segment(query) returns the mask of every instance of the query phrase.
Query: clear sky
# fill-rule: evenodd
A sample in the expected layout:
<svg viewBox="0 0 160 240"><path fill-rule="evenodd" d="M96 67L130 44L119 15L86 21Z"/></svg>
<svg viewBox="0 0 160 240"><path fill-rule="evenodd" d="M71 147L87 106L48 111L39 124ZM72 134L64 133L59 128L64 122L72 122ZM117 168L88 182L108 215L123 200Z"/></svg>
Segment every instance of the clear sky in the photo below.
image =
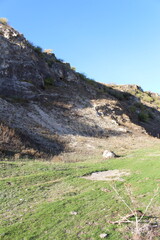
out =
<svg viewBox="0 0 160 240"><path fill-rule="evenodd" d="M89 77L97 81L106 83L127 84L135 84L139 85L145 90L160 93L160 0L0 0L0 17L4 17L8 18L10 25L22 33L29 40L36 45L40 46L44 49L52 49L58 58L62 59L75 67L77 71L84 73Z"/></svg>

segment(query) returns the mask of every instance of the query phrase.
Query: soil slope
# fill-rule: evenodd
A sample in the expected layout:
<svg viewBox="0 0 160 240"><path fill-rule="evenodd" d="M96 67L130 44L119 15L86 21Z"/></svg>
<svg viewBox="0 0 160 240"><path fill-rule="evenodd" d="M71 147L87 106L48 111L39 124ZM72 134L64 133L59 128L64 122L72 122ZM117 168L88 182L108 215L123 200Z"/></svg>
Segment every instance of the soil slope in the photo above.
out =
<svg viewBox="0 0 160 240"><path fill-rule="evenodd" d="M88 150L86 151L91 151L99 146L106 149L108 145L113 149L118 147L131 147L132 143L143 144L143 139L147 139L148 142L158 141L152 137L159 138L159 134L160 114L159 110L160 104L160 95L148 92L144 92L140 87L135 85L119 86L105 85L88 78L72 69L69 63L65 63L60 60L52 53L42 52L41 48L34 46L25 39L23 35L18 32L8 25L0 23L0 124L0 154L3 156L26 157L44 157L57 155L63 152Z"/></svg>

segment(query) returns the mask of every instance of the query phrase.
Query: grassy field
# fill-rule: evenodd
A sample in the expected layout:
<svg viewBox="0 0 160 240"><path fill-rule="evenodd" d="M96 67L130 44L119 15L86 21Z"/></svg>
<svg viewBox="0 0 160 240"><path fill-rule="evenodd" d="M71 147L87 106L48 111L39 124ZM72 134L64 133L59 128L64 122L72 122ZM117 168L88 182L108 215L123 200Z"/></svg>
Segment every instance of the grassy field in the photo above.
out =
<svg viewBox="0 0 160 240"><path fill-rule="evenodd" d="M133 210L140 210L144 212L146 207L154 195L154 192L160 184L160 155L159 146L155 146L154 149L145 149L133 152L126 156L105 161L101 156L87 156L79 162L71 162L69 163L63 162L23 160L15 161L1 161L0 194L0 198L1 208L0 212L2 221L0 227L0 239L7 240L32 240L36 239L45 240L75 240L79 239L86 240L96 240L101 239L99 234L107 234L106 239L114 240L133 239L132 233L135 227L134 217L132 223L113 224L109 221L116 221L131 213L129 209L125 206L124 202L119 199L112 187L114 186L120 195ZM125 181L91 181L80 177L98 171L114 170L112 169L125 169L131 172L130 176L124 177ZM159 222L160 212L160 196L157 194L144 216L151 222ZM153 233L153 239L160 239L160 230L159 226L154 228ZM148 239L145 234L143 239ZM150 218L146 217L153 216Z"/></svg>

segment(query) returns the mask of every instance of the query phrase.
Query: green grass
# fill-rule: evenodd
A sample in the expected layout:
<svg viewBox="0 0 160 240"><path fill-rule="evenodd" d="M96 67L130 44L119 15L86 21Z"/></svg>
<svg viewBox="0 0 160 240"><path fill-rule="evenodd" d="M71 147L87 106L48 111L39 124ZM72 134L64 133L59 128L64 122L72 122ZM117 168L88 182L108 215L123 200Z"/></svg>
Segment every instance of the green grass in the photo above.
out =
<svg viewBox="0 0 160 240"><path fill-rule="evenodd" d="M83 162L69 163L60 163L40 161L1 161L1 181L0 185L1 191L0 197L1 211L0 239L7 240L27 240L40 239L46 240L50 239L55 240L75 240L79 239L88 240L98 240L101 233L105 233L109 234L107 239L114 240L118 240L127 239L123 236L129 236L131 232L126 232L126 225L113 225L109 223L110 220L114 221L119 219L118 215L125 216L130 212L118 198L110 185L115 184L117 189L128 204L133 207L125 190L125 183L131 187L137 202L136 208L143 211L152 197L154 191L159 183L160 179L159 169L160 167L160 159L159 148L146 149L134 152L127 156L106 161L100 157L93 157L93 161L87 160L87 155ZM131 171L131 175L124 178L126 182L116 182L92 181L80 178L82 176L96 171L111 170L113 169L126 169ZM160 202L159 195L155 200L148 213L153 215L159 217L158 207ZM71 215L72 210L78 213L76 215Z"/></svg>

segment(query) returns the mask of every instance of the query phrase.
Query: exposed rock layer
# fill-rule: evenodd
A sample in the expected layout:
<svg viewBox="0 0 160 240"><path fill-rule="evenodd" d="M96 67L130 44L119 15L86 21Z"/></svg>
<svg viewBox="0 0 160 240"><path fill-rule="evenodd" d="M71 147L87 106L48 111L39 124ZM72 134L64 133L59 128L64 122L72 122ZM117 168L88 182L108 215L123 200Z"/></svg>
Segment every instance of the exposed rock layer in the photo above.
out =
<svg viewBox="0 0 160 240"><path fill-rule="evenodd" d="M26 152L27 156L29 150L35 155L41 153L45 155L51 155L70 150L69 145L74 149L75 145L73 141L76 137L80 136L84 138L90 137L96 139L102 138L107 139L115 135L120 138L125 136L149 134L158 137L160 132L159 128L160 118L159 108L156 101L160 101L159 95L144 92L140 87L134 86L108 86L99 83L87 78L82 74L75 72L68 63L64 63L56 58L54 54L49 54L41 52L39 48L35 47L26 40L23 35L16 31L8 25L0 24L0 111L1 133L0 148L2 153L5 154L10 150L14 154ZM9 136L7 142L4 136ZM150 99L157 99L151 102ZM12 145L10 139L13 139Z"/></svg>

